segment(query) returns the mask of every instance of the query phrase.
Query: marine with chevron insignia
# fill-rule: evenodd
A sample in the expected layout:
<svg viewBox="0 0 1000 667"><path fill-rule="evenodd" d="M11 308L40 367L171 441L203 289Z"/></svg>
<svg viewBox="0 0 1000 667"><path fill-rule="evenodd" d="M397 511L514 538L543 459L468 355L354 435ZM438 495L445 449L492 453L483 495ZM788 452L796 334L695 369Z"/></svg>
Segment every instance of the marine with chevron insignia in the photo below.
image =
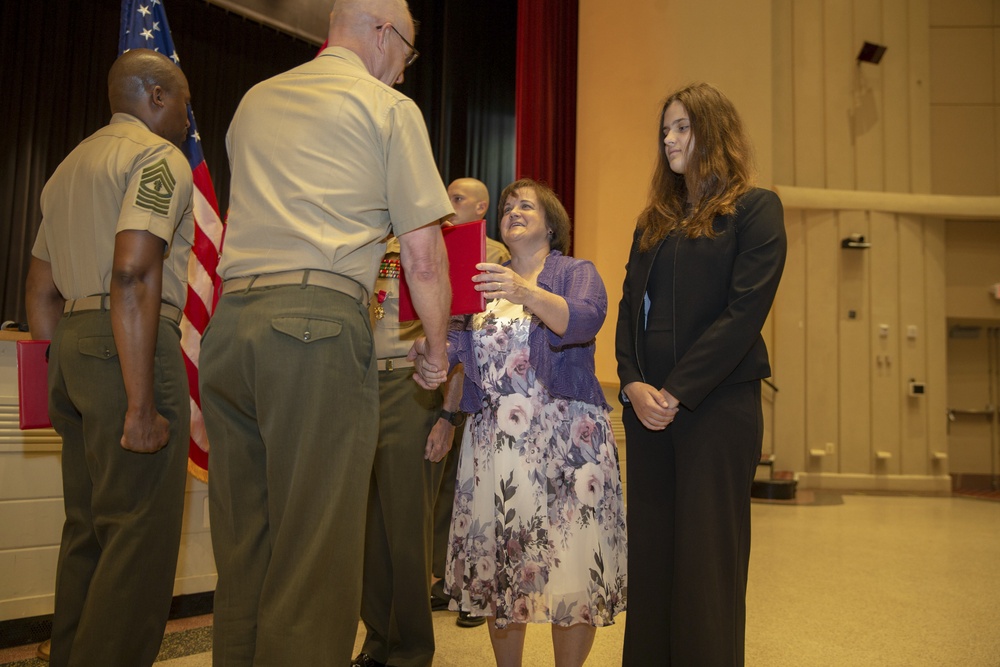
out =
<svg viewBox="0 0 1000 667"><path fill-rule="evenodd" d="M49 359L49 412L53 426L62 438L63 491L66 515L58 561L50 660L53 666L96 665L152 665L159 649L169 611L179 548L189 433L189 394L178 325L187 290L187 264L194 232L192 209L192 172L179 147L187 135L188 82L179 68L163 54L139 48L122 54L111 67L108 82L112 116L110 123L80 143L56 169L41 195L42 220L33 249L27 284L26 304L32 338L51 340Z"/></svg>

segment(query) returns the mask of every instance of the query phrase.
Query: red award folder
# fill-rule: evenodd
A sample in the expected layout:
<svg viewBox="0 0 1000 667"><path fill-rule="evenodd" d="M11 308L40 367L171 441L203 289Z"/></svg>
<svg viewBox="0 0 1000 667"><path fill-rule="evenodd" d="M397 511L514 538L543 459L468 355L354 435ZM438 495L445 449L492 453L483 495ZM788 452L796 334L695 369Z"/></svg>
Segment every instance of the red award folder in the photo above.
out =
<svg viewBox="0 0 1000 667"><path fill-rule="evenodd" d="M47 384L48 364L46 354L49 344L49 340L17 340L16 345L16 352L19 400L19 427L23 430L45 428L51 427L48 410L48 388Z"/></svg>
<svg viewBox="0 0 1000 667"><path fill-rule="evenodd" d="M449 274L452 291L451 315L463 315L485 311L486 301L484 294L475 290L472 277L480 273L475 264L485 262L486 234L486 220L480 220L459 225L442 227L442 233L449 259ZM400 275L399 316L400 321L408 321L418 319L402 269Z"/></svg>

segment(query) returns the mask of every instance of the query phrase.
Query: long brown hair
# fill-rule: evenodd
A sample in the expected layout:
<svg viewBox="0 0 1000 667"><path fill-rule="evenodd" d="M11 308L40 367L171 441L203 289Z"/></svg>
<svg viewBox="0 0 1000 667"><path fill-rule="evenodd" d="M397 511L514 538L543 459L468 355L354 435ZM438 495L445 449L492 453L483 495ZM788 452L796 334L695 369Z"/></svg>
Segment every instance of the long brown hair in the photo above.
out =
<svg viewBox="0 0 1000 667"><path fill-rule="evenodd" d="M753 187L756 175L752 146L739 116L731 101L715 87L705 83L689 85L669 96L663 103L659 117L657 158L647 205L638 218L637 225L641 231L640 250L646 251L654 247L673 230L681 229L691 238L716 236L712 223L716 216L735 213L735 201ZM689 157L685 174L676 174L671 170L663 145L663 119L668 107L675 101L683 104L690 122L694 148Z"/></svg>

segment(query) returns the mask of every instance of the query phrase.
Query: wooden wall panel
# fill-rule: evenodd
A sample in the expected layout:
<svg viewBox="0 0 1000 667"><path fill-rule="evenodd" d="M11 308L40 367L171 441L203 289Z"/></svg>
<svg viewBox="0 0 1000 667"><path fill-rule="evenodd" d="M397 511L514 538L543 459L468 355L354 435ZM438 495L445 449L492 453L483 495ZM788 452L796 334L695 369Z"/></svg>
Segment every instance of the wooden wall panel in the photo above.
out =
<svg viewBox="0 0 1000 667"><path fill-rule="evenodd" d="M907 73L909 66L908 0L882 0L882 31L885 44L891 45L891 57L885 57L879 66L883 69L882 86L882 112L884 189L893 192L910 192L910 121L908 88L910 82Z"/></svg>
<svg viewBox="0 0 1000 667"><path fill-rule="evenodd" d="M914 397L908 396L908 384L911 379L926 383L927 331L924 240L922 219L914 216L901 215L899 221L900 289L899 295L901 338L900 390L899 397L901 404L901 471L905 474L924 474L926 470L927 432L927 396ZM914 327L915 336L910 336L910 327Z"/></svg>
<svg viewBox="0 0 1000 667"><path fill-rule="evenodd" d="M806 449L825 449L828 443L833 443L834 453L823 457L809 457L806 469L811 472L838 472L839 441L838 342L837 292L840 237L836 214L828 211L804 212L806 240L806 261L807 273L805 315L806 361Z"/></svg>
<svg viewBox="0 0 1000 667"><path fill-rule="evenodd" d="M881 21L881 0L854 0L854 50L850 55L853 69L857 74L858 83L855 90L854 113L854 138L856 173L855 189L878 191L884 190L884 159L883 130L885 123L883 112L883 87L884 71L881 64L857 63L856 55L864 41L884 44Z"/></svg>
<svg viewBox="0 0 1000 667"><path fill-rule="evenodd" d="M823 2L823 34L822 39L824 72L822 78L824 89L824 105L823 110L825 153L825 187L835 189L855 189L855 143L852 134L852 115L854 93L853 38L852 11L842 2Z"/></svg>
<svg viewBox="0 0 1000 667"><path fill-rule="evenodd" d="M795 152L794 185L809 187L825 187L825 162L824 119L819 110L824 109L824 72L822 43L823 37L823 8L821 0L801 0L793 4L793 61Z"/></svg>
<svg viewBox="0 0 1000 667"><path fill-rule="evenodd" d="M762 409L764 430L762 444L762 453L774 453L774 428L776 392L766 383L762 383ZM772 306L761 332L767 348L769 352L775 349L775 334L774 311ZM772 365L772 376L769 380L774 385Z"/></svg>
<svg viewBox="0 0 1000 667"><path fill-rule="evenodd" d="M867 474L871 472L870 411L869 322L869 250L840 248L838 254L839 265L838 332L839 421L839 472ZM862 234L866 239L870 237L867 213L862 211L843 211L838 214L839 240L854 234Z"/></svg>
<svg viewBox="0 0 1000 667"><path fill-rule="evenodd" d="M895 215L872 211L870 215L870 283L871 302L869 330L871 345L868 364L871 371L871 450L889 452L893 457L883 464L885 473L898 474L900 470L900 456L899 349L900 336L898 299L899 287L899 255L897 221ZM884 324L887 331L881 332Z"/></svg>
<svg viewBox="0 0 1000 667"><path fill-rule="evenodd" d="M773 0L772 27L772 56L776 64L784 64L773 68L772 92L773 100L773 183L795 183L795 114L793 74L793 35L792 0ZM763 147L757 146L758 151Z"/></svg>
<svg viewBox="0 0 1000 667"><path fill-rule="evenodd" d="M773 310L774 328L774 347L769 348L773 374L773 381L779 390L775 398L774 449L776 470L789 470L800 471L806 469L807 453L805 429L806 419L806 393L805 388L806 364L805 316L807 276L806 265L806 235L803 212L799 210L785 210L785 221L788 249L786 263Z"/></svg>
<svg viewBox="0 0 1000 667"><path fill-rule="evenodd" d="M926 219L924 223L925 286L927 359L926 372L928 393L926 397L927 413L927 447L925 451L924 468L925 474L948 474L947 459L934 458L934 452L947 452L947 422L945 417L947 406L947 355L943 352L947 349L946 286L946 222L940 219ZM920 466L914 461L913 466L905 469L919 475Z"/></svg>
<svg viewBox="0 0 1000 667"><path fill-rule="evenodd" d="M930 30L929 7L929 0L911 0L908 4L908 25L910 38L908 43L909 69L908 77L909 81L910 139L911 154L910 167L910 193L931 193L930 110L930 93L929 88L930 66L929 37Z"/></svg>

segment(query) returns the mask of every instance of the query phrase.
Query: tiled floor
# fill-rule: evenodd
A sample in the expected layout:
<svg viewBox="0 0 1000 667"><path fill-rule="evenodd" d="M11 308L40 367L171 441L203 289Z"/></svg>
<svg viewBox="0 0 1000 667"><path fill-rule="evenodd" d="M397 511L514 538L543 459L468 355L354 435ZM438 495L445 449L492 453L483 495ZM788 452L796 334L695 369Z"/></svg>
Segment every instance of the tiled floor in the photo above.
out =
<svg viewBox="0 0 1000 667"><path fill-rule="evenodd" d="M753 544L748 596L747 663L750 667L921 666L999 667L1000 663L1000 502L962 497L895 496L801 490L795 503L753 503ZM459 629L450 611L434 614L438 645L435 667L480 667L493 664L486 628ZM614 627L599 630L588 666L601 667L618 665L626 615ZM545 667L553 664L549 634L545 627L531 627L527 635L525 667ZM208 616L185 621L189 629L173 639L172 656L182 655L186 641L197 651L207 638ZM211 660L206 652L159 662L164 667L207 667ZM0 650L0 665L34 655L34 646L22 649L22 658ZM14 665L44 665L34 659Z"/></svg>

